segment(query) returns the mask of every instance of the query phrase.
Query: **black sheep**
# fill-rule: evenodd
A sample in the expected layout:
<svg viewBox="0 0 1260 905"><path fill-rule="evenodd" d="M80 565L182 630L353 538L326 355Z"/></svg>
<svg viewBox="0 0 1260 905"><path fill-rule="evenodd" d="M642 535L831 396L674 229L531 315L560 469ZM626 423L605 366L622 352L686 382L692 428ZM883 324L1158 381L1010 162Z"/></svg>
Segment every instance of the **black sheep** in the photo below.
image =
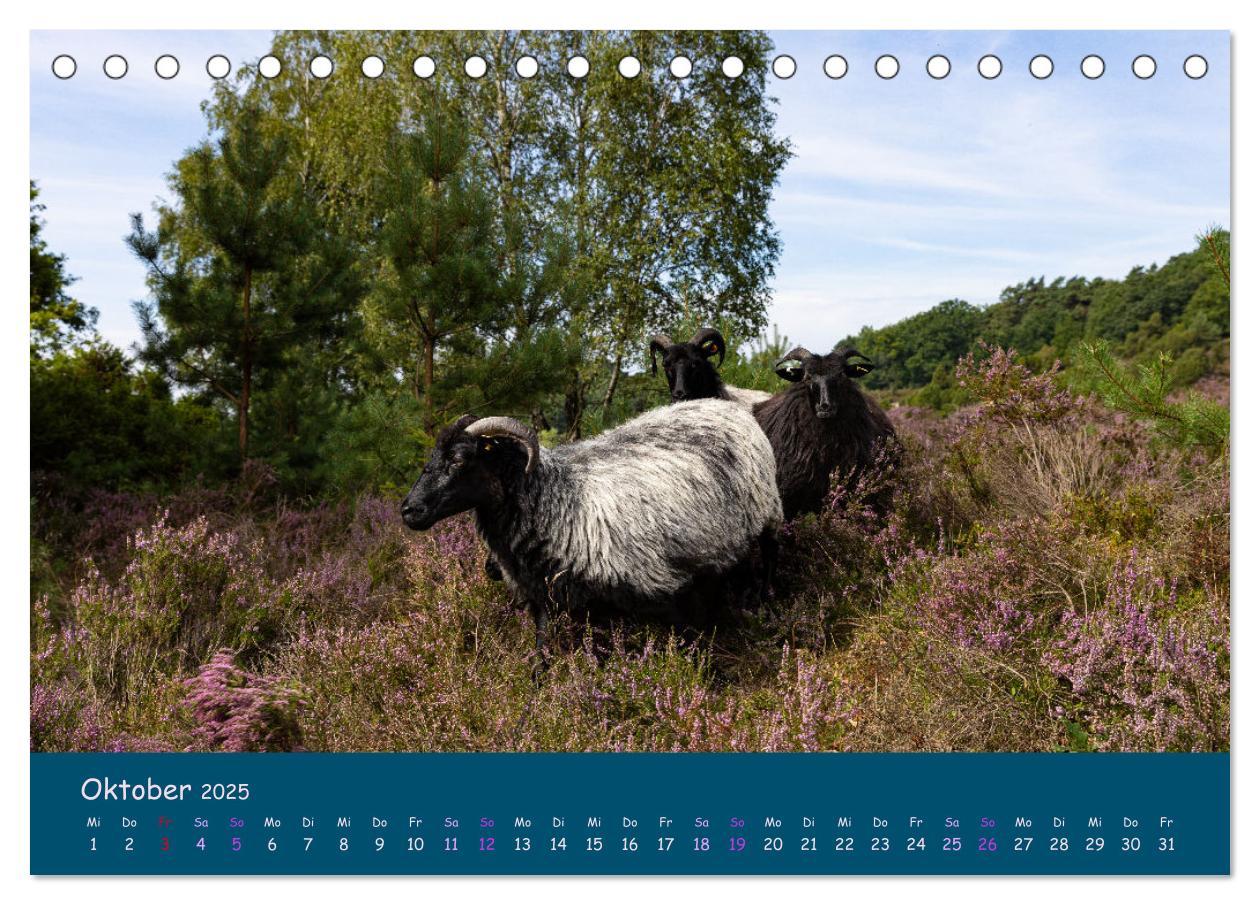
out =
<svg viewBox="0 0 1260 905"><path fill-rule="evenodd" d="M535 430L511 418L464 416L440 434L425 466L401 507L405 525L423 531L452 516L472 509L479 533L514 592L527 603L536 621L540 647L551 606L680 619L679 602L745 566L753 546L760 546L768 587L782 518L780 500L773 485L775 464L771 444L749 412L717 400L696 400L675 407L653 409L597 437L549 449L542 448Z"/></svg>
<svg viewBox="0 0 1260 905"><path fill-rule="evenodd" d="M720 332L713 328L707 327L699 330L689 342L676 343L666 334L657 334L650 339L649 348L653 376L657 374L657 354L661 353L663 366L673 402L710 398L719 398L735 402L751 410L754 404L770 399L770 393L725 385L716 369L724 362L725 342ZM713 356L720 358L716 367L710 360Z"/></svg>
<svg viewBox="0 0 1260 905"><path fill-rule="evenodd" d="M795 384L754 407L754 416L770 440L776 456L777 481L786 519L821 509L828 492L831 474L838 469L847 476L851 488L875 463L882 449L895 458L899 450L892 423L877 403L861 390L854 380L871 371L870 359L850 347L819 356L798 346L776 364L776 374ZM878 495L869 501L878 509L887 509L888 499Z"/></svg>

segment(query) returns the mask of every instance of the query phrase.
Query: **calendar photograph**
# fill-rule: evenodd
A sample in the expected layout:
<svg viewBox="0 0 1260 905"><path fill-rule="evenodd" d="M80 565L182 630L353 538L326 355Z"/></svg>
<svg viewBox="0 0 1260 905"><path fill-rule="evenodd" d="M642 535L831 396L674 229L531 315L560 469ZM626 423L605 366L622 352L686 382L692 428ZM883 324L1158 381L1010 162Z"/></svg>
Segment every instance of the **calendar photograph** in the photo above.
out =
<svg viewBox="0 0 1260 905"><path fill-rule="evenodd" d="M1230 744L1230 43L1225 32L277 32L33 32L31 47L30 295L30 744L32 752L1228 752Z"/></svg>

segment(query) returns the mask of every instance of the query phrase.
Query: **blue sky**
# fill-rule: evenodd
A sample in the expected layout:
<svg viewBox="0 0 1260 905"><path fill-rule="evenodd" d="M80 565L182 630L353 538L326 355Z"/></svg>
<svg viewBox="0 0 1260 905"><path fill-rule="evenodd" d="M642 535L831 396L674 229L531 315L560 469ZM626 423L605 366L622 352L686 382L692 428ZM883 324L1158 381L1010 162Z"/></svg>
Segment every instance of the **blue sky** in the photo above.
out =
<svg viewBox="0 0 1260 905"><path fill-rule="evenodd" d="M1223 32L898 32L772 32L777 53L791 54L799 66L793 79L771 81L781 133L791 140L796 154L783 174L771 211L784 243L769 319L796 342L821 348L866 324L883 325L953 296L988 304L1009 284L1040 275L1122 276L1134 265L1161 261L1192 246L1195 234L1211 223L1229 226L1229 36ZM208 93L207 57L222 52L237 66L266 52L269 32L34 32L31 43L31 174L42 188L50 247L68 255L77 298L99 309L101 333L124 347L139 339L129 302L144 295L143 271L121 244L130 211L146 211L166 192L164 175L178 156L206 134L198 104ZM59 53L74 55L80 66L73 80L59 81L49 67ZM181 59L177 78L164 82L153 72L153 61L164 52ZM1088 53L1104 57L1107 72L1094 82L1080 75L1079 60ZM1193 52L1209 60L1208 75L1193 81L1182 74L1181 61ZM951 75L937 82L924 72L926 58L939 53L951 58ZM977 59L990 52L1003 60L1002 76L986 81L976 72ZM850 70L840 81L823 76L822 61L833 52L845 56ZM1129 69L1137 54L1150 54L1159 64L1154 78L1139 81ZM100 68L111 52L130 61L128 76L112 82ZM899 58L900 73L888 81L874 74L874 59L887 52ZM1051 56L1056 69L1045 81L1031 77L1027 63L1036 53Z"/></svg>

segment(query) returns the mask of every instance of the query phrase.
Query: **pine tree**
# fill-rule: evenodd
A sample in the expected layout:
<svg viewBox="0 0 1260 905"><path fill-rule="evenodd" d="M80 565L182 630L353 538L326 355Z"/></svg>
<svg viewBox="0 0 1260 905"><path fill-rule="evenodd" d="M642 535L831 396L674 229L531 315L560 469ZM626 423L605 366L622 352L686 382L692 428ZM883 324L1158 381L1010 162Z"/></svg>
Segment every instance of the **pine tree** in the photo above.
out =
<svg viewBox="0 0 1260 905"><path fill-rule="evenodd" d="M178 163L170 182L180 204L160 211L158 229L146 232L141 214L132 214L132 231L126 240L133 253L148 266L155 303L135 303L146 343L142 356L182 385L204 387L228 402L236 410L238 451L243 462L249 455L251 399L261 373L281 364L286 352L320 328L316 314L339 284L346 262L334 253L324 261L314 208L300 182L285 177L292 145L284 133L265 128L260 110L246 105L226 125L220 140L197 147Z"/></svg>
<svg viewBox="0 0 1260 905"><path fill-rule="evenodd" d="M1094 340L1081 344L1078 359L1087 383L1108 406L1151 424L1160 436L1173 444L1204 449L1215 456L1229 452L1230 412L1227 406L1208 399L1198 392L1188 390L1180 400L1173 398L1170 375L1171 355L1162 351L1149 363L1128 364L1118 361L1105 340Z"/></svg>
<svg viewBox="0 0 1260 905"><path fill-rule="evenodd" d="M368 330L387 359L400 367L415 398L424 405L425 429L431 432L442 414L436 402L439 351L472 339L479 328L495 317L498 290L493 259L492 216L487 194L467 173L468 148L464 132L448 118L434 114L423 119L418 130L398 130L390 140L391 167L378 181L373 194L382 222L375 241L380 261L380 277L368 305Z"/></svg>

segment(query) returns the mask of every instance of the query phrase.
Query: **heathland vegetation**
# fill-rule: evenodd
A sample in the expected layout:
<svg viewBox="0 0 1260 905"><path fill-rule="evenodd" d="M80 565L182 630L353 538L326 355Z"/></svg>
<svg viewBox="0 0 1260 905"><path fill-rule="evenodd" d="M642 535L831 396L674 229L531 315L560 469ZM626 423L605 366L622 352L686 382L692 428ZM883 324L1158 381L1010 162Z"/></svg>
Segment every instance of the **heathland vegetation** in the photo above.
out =
<svg viewBox="0 0 1260 905"><path fill-rule="evenodd" d="M836 484L827 507L784 528L779 595L764 605L743 601L718 631L557 619L547 669L538 671L532 623L484 573L485 551L466 517L417 535L403 528L398 505L439 429L464 412L514 415L554 444L597 433L669 398L664 381L646 371L648 335L720 324L729 339L724 380L773 392L785 338L764 336L769 285L780 246L766 207L789 153L763 91L769 44L761 33L316 33L277 34L278 79L233 78L205 106L210 138L172 165L170 203L133 221L126 240L152 291L136 308L144 340L134 352L115 348L95 334L95 313L73 298L73 263L46 246L35 184L31 196L31 742L33 749L427 750L738 749L1217 750L1229 748L1229 233L1209 228L1190 251L1115 279L1041 276L1008 289L989 307L952 299L909 319L842 339L875 362L864 383L888 410L905 449L899 471ZM702 66L686 83L662 75L676 48L699 60L741 55L748 74L734 83ZM484 80L412 76L413 58L462 59L474 52L490 62ZM341 61L384 56L388 74L368 83L349 63L326 81L308 77L305 61L319 52ZM645 62L638 80L605 77L629 50ZM586 81L564 76L563 61L579 51L593 62ZM886 518L862 505L885 485L894 503ZM510 74L523 54L543 62L535 80Z"/></svg>

